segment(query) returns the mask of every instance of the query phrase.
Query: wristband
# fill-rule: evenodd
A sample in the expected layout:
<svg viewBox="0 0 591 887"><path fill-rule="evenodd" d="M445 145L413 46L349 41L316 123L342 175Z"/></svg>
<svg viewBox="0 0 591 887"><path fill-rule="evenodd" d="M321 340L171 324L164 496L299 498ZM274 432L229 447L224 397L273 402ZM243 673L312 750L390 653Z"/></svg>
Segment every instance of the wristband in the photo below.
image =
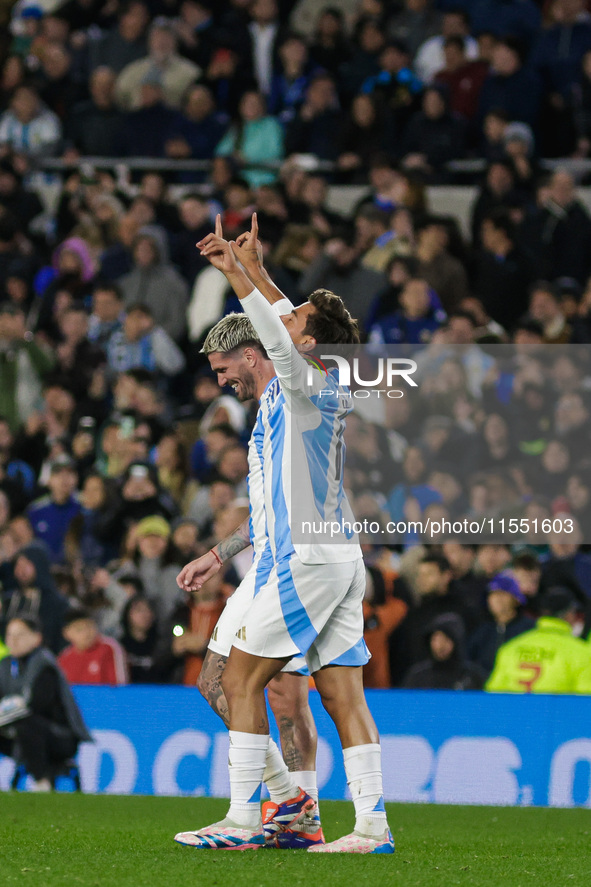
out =
<svg viewBox="0 0 591 887"><path fill-rule="evenodd" d="M214 554L214 556L218 562L221 567L223 564L223 562L216 551L215 551L213 547L211 550L210 548L210 552Z"/></svg>

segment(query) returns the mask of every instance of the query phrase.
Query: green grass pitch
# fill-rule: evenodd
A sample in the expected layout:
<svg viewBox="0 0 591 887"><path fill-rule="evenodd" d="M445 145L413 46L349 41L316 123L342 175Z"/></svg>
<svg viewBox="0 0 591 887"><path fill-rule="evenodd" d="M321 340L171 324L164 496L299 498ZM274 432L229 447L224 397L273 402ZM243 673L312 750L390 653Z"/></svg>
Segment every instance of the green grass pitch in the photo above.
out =
<svg viewBox="0 0 591 887"><path fill-rule="evenodd" d="M295 851L200 851L175 845L171 838L178 831L200 827L225 815L227 802L211 799L100 796L61 794L0 793L0 884L39 887L186 887L344 887L412 887L451 887L458 884L479 887L560 887L564 885L591 887L591 810L567 810L401 805L387 805L397 848L396 855L371 857L339 855L321 856ZM327 840L352 830L352 804L324 801L321 808Z"/></svg>

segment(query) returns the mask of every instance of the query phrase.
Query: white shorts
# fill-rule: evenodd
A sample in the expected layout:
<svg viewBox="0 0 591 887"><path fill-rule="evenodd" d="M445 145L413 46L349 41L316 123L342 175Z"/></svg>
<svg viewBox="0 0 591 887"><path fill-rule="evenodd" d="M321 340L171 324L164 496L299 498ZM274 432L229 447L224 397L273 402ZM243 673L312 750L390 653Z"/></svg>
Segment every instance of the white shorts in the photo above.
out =
<svg viewBox="0 0 591 887"><path fill-rule="evenodd" d="M239 623L232 645L252 655L268 658L282 658L304 655L311 673L329 665L358 666L366 664L370 658L363 636L363 614L362 605L366 585L364 564L361 558L349 562L315 565L304 564L295 555L273 566L248 607Z"/></svg>
<svg viewBox="0 0 591 887"><path fill-rule="evenodd" d="M244 576L240 584L229 598L216 624L208 645L208 649L218 655L228 657L245 614L252 603L255 596L256 578L256 568L254 564ZM292 673L309 674L305 659L302 655L295 655L281 671Z"/></svg>

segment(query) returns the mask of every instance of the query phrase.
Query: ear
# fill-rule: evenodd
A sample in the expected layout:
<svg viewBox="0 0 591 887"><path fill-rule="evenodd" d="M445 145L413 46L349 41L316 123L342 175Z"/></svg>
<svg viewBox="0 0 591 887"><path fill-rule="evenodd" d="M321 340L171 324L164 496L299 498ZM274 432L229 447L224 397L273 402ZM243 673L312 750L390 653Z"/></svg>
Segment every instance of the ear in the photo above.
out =
<svg viewBox="0 0 591 887"><path fill-rule="evenodd" d="M299 352L306 353L311 352L315 347L317 343L315 337L308 335L303 337L302 341L297 344L297 348Z"/></svg>
<svg viewBox="0 0 591 887"><path fill-rule="evenodd" d="M251 347L246 347L243 351L243 356L246 361L251 367L255 366L257 362L260 355L257 350Z"/></svg>

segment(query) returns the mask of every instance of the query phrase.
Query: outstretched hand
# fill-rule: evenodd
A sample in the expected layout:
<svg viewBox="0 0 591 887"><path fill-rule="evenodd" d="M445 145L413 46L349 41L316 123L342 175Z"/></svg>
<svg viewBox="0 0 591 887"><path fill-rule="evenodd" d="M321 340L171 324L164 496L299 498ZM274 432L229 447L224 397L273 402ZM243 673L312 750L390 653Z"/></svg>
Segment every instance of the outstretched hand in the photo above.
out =
<svg viewBox="0 0 591 887"><path fill-rule="evenodd" d="M208 235L196 244L202 256L206 257L211 264L225 274L231 273L237 270L238 266L236 260L231 244L223 238L223 232L220 213L216 217L215 228L215 232Z"/></svg>
<svg viewBox="0 0 591 887"><path fill-rule="evenodd" d="M258 239L258 223L256 212L252 214L250 231L244 233L238 236L236 241L232 244L235 257L248 269L258 269L263 267L263 250L261 242Z"/></svg>

